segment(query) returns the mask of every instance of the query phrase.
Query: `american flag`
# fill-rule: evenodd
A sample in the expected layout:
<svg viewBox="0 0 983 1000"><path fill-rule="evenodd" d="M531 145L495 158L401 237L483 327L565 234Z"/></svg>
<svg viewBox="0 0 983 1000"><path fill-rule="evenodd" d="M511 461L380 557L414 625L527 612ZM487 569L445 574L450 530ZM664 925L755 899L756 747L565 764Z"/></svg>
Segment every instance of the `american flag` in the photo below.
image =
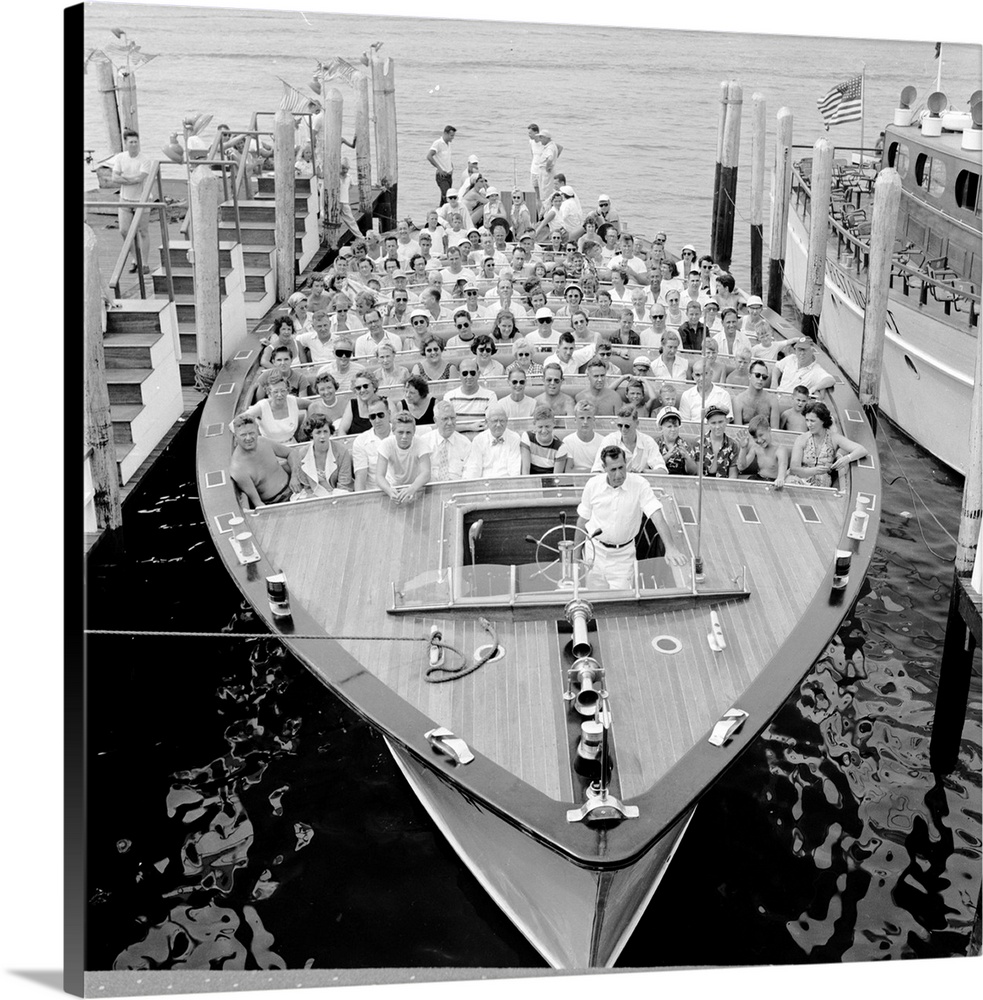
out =
<svg viewBox="0 0 983 1000"><path fill-rule="evenodd" d="M861 119L863 112L862 75L857 75L831 88L827 94L816 103L822 116L827 130L830 126Z"/></svg>

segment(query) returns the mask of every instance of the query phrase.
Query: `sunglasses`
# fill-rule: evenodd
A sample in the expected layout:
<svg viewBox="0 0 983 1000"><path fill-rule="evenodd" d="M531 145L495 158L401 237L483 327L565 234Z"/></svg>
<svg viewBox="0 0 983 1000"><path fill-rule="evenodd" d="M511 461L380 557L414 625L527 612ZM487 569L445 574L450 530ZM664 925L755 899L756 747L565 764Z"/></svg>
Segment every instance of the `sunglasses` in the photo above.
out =
<svg viewBox="0 0 983 1000"><path fill-rule="evenodd" d="M404 303L408 302L408 297L395 297L395 302L400 303Z"/></svg>
<svg viewBox="0 0 983 1000"><path fill-rule="evenodd" d="M352 387L357 391L366 390L370 388L370 386L367 382L362 384L356 384Z"/></svg>
<svg viewBox="0 0 983 1000"><path fill-rule="evenodd" d="M526 384L526 380L511 380L511 385L516 386L522 386Z"/></svg>
<svg viewBox="0 0 983 1000"><path fill-rule="evenodd" d="M462 331L470 329L470 323L464 323L462 324L455 324L457 330Z"/></svg>
<svg viewBox="0 0 983 1000"><path fill-rule="evenodd" d="M769 377L767 373L755 372L751 372L751 377L761 379L766 379Z"/></svg>
<svg viewBox="0 0 983 1000"><path fill-rule="evenodd" d="M386 416L386 411L375 411L368 414L368 419L371 421L380 420Z"/></svg>
<svg viewBox="0 0 983 1000"><path fill-rule="evenodd" d="M557 384L561 382L561 378L548 377L544 379L544 383L551 384Z"/></svg>
<svg viewBox="0 0 983 1000"><path fill-rule="evenodd" d="M411 325L418 326L423 326L427 325L427 321L423 319L415 319L411 321Z"/></svg>
<svg viewBox="0 0 983 1000"><path fill-rule="evenodd" d="M538 319L538 324L550 324L553 322L552 318L543 317Z"/></svg>
<svg viewBox="0 0 983 1000"><path fill-rule="evenodd" d="M634 425L631 423L616 423L616 427L623 430L626 429L631 429Z"/></svg>
<svg viewBox="0 0 983 1000"><path fill-rule="evenodd" d="M340 350L336 349L334 353L336 357L341 358L349 358L353 357L353 351L349 350Z"/></svg>
<svg viewBox="0 0 983 1000"><path fill-rule="evenodd" d="M461 375L466 377L469 376L475 376L478 374L477 369L473 370L467 370L461 369L460 372Z"/></svg>
<svg viewBox="0 0 983 1000"><path fill-rule="evenodd" d="M519 357L531 357L531 352L524 352L518 351L520 352L516 352L516 356Z"/></svg>
<svg viewBox="0 0 983 1000"><path fill-rule="evenodd" d="M712 269L712 265L701 265L701 269L704 270L710 270Z"/></svg>
<svg viewBox="0 0 983 1000"><path fill-rule="evenodd" d="M665 314L652 314L653 321L654 320L663 320L666 318Z"/></svg>
<svg viewBox="0 0 983 1000"><path fill-rule="evenodd" d="M491 354L493 349L487 346L477 347L477 353Z"/></svg>

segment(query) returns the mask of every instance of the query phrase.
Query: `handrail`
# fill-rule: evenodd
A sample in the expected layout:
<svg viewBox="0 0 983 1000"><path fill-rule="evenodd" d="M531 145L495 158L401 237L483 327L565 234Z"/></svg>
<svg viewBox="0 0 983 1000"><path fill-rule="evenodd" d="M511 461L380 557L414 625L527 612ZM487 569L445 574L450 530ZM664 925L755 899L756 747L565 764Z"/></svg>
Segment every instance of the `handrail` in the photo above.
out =
<svg viewBox="0 0 983 1000"><path fill-rule="evenodd" d="M949 302L956 298L967 301L970 305L968 322L970 327L975 325L974 320L978 316L981 297L980 293L958 288L952 284L933 277L930 272L919 269L899 260L894 260L892 267L892 272L904 278L907 285L909 276L916 277L921 284L919 302L922 306L927 303L929 288L934 287L945 290L945 302L947 315ZM836 235L840 245L845 244L850 247L858 263L858 271L862 259L864 269L869 263L870 246L833 218L829 218L828 224ZM793 188L797 185L804 193L807 199L811 199L811 188L799 170L797 164L792 165L792 184Z"/></svg>

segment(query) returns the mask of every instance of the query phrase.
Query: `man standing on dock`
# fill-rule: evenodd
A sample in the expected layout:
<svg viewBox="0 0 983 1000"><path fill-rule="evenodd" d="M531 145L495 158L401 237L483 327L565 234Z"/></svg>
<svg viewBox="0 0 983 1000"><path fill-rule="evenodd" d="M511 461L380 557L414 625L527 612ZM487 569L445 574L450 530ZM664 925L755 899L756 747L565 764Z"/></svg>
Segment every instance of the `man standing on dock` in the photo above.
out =
<svg viewBox="0 0 983 1000"><path fill-rule="evenodd" d="M139 134L130 128L123 132L124 150L112 158L112 180L119 184L119 198L118 221L121 237L125 241L136 210L125 206L127 202L140 202L144 185L153 169L154 161L148 156L141 153ZM150 210L143 210L136 234L144 273L149 273L149 240ZM134 274L138 269L137 259L134 255L134 262L129 270Z"/></svg>
<svg viewBox="0 0 983 1000"><path fill-rule="evenodd" d="M446 194L453 182L453 164L450 151L450 145L456 134L456 126L446 125L441 136L436 139L426 155L426 160L436 169L436 182L440 192L439 206L443 206L446 202Z"/></svg>

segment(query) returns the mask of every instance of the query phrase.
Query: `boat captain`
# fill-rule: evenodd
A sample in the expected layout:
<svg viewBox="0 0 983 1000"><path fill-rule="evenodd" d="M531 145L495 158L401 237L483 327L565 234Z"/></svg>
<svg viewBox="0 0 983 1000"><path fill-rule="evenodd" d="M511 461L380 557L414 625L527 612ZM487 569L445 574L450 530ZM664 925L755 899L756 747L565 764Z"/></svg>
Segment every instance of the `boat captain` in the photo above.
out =
<svg viewBox="0 0 983 1000"><path fill-rule="evenodd" d="M644 476L627 472L626 455L618 445L609 445L602 449L600 455L603 471L589 480L585 486L578 509L577 526L592 539L595 553L593 565L587 576L587 585L593 589L633 589L634 582L635 541L641 527L643 513L651 519L665 545L665 559L672 566L684 566L689 560L673 537L662 511L662 506Z"/></svg>

